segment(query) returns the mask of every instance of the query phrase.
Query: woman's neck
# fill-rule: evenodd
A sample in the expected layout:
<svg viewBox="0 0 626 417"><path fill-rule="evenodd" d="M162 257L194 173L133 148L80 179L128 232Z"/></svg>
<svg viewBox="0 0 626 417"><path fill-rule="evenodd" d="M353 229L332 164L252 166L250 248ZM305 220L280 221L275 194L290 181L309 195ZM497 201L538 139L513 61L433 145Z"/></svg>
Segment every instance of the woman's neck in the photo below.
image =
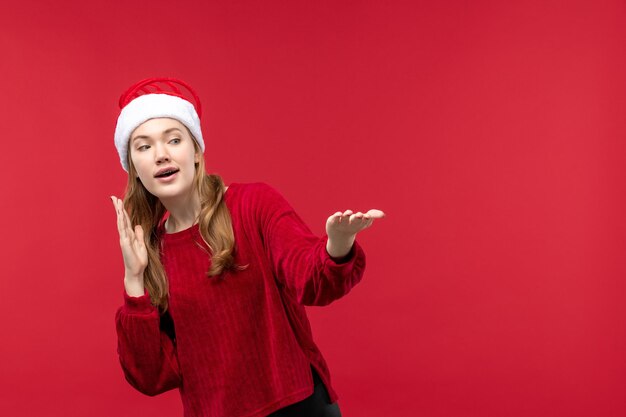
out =
<svg viewBox="0 0 626 417"><path fill-rule="evenodd" d="M165 229L167 233L175 233L187 229L197 223L201 208L200 199L197 193L191 193L189 197L182 200L165 200L161 199L161 202L169 213L169 217L165 223Z"/></svg>

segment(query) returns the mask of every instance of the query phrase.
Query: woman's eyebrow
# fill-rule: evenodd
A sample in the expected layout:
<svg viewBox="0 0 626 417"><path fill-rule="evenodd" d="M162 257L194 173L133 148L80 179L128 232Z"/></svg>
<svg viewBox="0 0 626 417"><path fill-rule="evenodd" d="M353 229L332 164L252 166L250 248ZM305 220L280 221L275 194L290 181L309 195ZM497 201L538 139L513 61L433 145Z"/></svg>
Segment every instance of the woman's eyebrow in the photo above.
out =
<svg viewBox="0 0 626 417"><path fill-rule="evenodd" d="M181 133L183 131L178 128L174 127L163 131L161 135L165 135L170 133L174 131L177 131ZM132 141L134 141L138 139L150 139L151 137L147 135L139 135L132 138Z"/></svg>
<svg viewBox="0 0 626 417"><path fill-rule="evenodd" d="M150 139L150 136L144 135L139 135L134 137L130 140L133 142L138 139Z"/></svg>

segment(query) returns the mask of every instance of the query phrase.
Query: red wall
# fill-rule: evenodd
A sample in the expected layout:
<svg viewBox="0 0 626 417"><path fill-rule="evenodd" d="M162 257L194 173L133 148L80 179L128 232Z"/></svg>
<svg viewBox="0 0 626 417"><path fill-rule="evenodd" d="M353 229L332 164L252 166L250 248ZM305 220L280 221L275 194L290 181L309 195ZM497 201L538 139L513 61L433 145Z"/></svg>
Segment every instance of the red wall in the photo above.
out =
<svg viewBox="0 0 626 417"><path fill-rule="evenodd" d="M336 210L381 208L389 215L359 237L369 256L365 280L348 296L326 308L309 309L317 341L328 359L345 416L626 416L626 220L625 130L626 124L626 5L623 1L453 1L449 2L303 1L191 1L175 8L172 1L62 2L24 0L5 7L0 15L0 96L2 124L1 255L0 416L181 416L177 392L150 399L134 391L124 380L117 361L113 317L122 300L122 264L109 194L121 195L125 182L112 141L119 94L136 80L155 75L179 76L195 86L203 100L207 166L230 182L265 181L279 189L318 234L326 218Z"/></svg>

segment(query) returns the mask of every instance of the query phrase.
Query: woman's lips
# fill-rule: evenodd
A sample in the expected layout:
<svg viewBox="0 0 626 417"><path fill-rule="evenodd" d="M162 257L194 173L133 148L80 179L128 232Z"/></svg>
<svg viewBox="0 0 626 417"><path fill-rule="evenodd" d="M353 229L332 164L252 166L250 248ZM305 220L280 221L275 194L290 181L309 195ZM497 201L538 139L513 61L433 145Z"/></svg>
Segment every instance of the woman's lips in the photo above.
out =
<svg viewBox="0 0 626 417"><path fill-rule="evenodd" d="M178 171L180 170L174 167L164 167L157 171L154 175L154 177L165 176L170 173L173 173Z"/></svg>
<svg viewBox="0 0 626 417"><path fill-rule="evenodd" d="M155 176L155 178L158 182L165 183L171 182L174 181L177 176L179 171L177 170L170 175L162 176Z"/></svg>

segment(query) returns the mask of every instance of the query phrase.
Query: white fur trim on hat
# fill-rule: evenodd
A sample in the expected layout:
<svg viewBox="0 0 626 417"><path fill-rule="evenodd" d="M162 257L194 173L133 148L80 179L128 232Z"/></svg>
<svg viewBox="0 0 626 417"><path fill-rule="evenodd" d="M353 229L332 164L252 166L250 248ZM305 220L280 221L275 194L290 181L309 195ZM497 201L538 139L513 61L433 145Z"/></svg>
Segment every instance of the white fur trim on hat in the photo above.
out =
<svg viewBox="0 0 626 417"><path fill-rule="evenodd" d="M164 117L176 119L188 128L196 140L203 152L205 148L201 130L200 120L194 106L188 101L179 97L167 94L146 94L136 98L123 108L118 118L114 137L114 141L120 157L120 161L125 171L128 171L128 142L133 131L141 124L150 119Z"/></svg>

